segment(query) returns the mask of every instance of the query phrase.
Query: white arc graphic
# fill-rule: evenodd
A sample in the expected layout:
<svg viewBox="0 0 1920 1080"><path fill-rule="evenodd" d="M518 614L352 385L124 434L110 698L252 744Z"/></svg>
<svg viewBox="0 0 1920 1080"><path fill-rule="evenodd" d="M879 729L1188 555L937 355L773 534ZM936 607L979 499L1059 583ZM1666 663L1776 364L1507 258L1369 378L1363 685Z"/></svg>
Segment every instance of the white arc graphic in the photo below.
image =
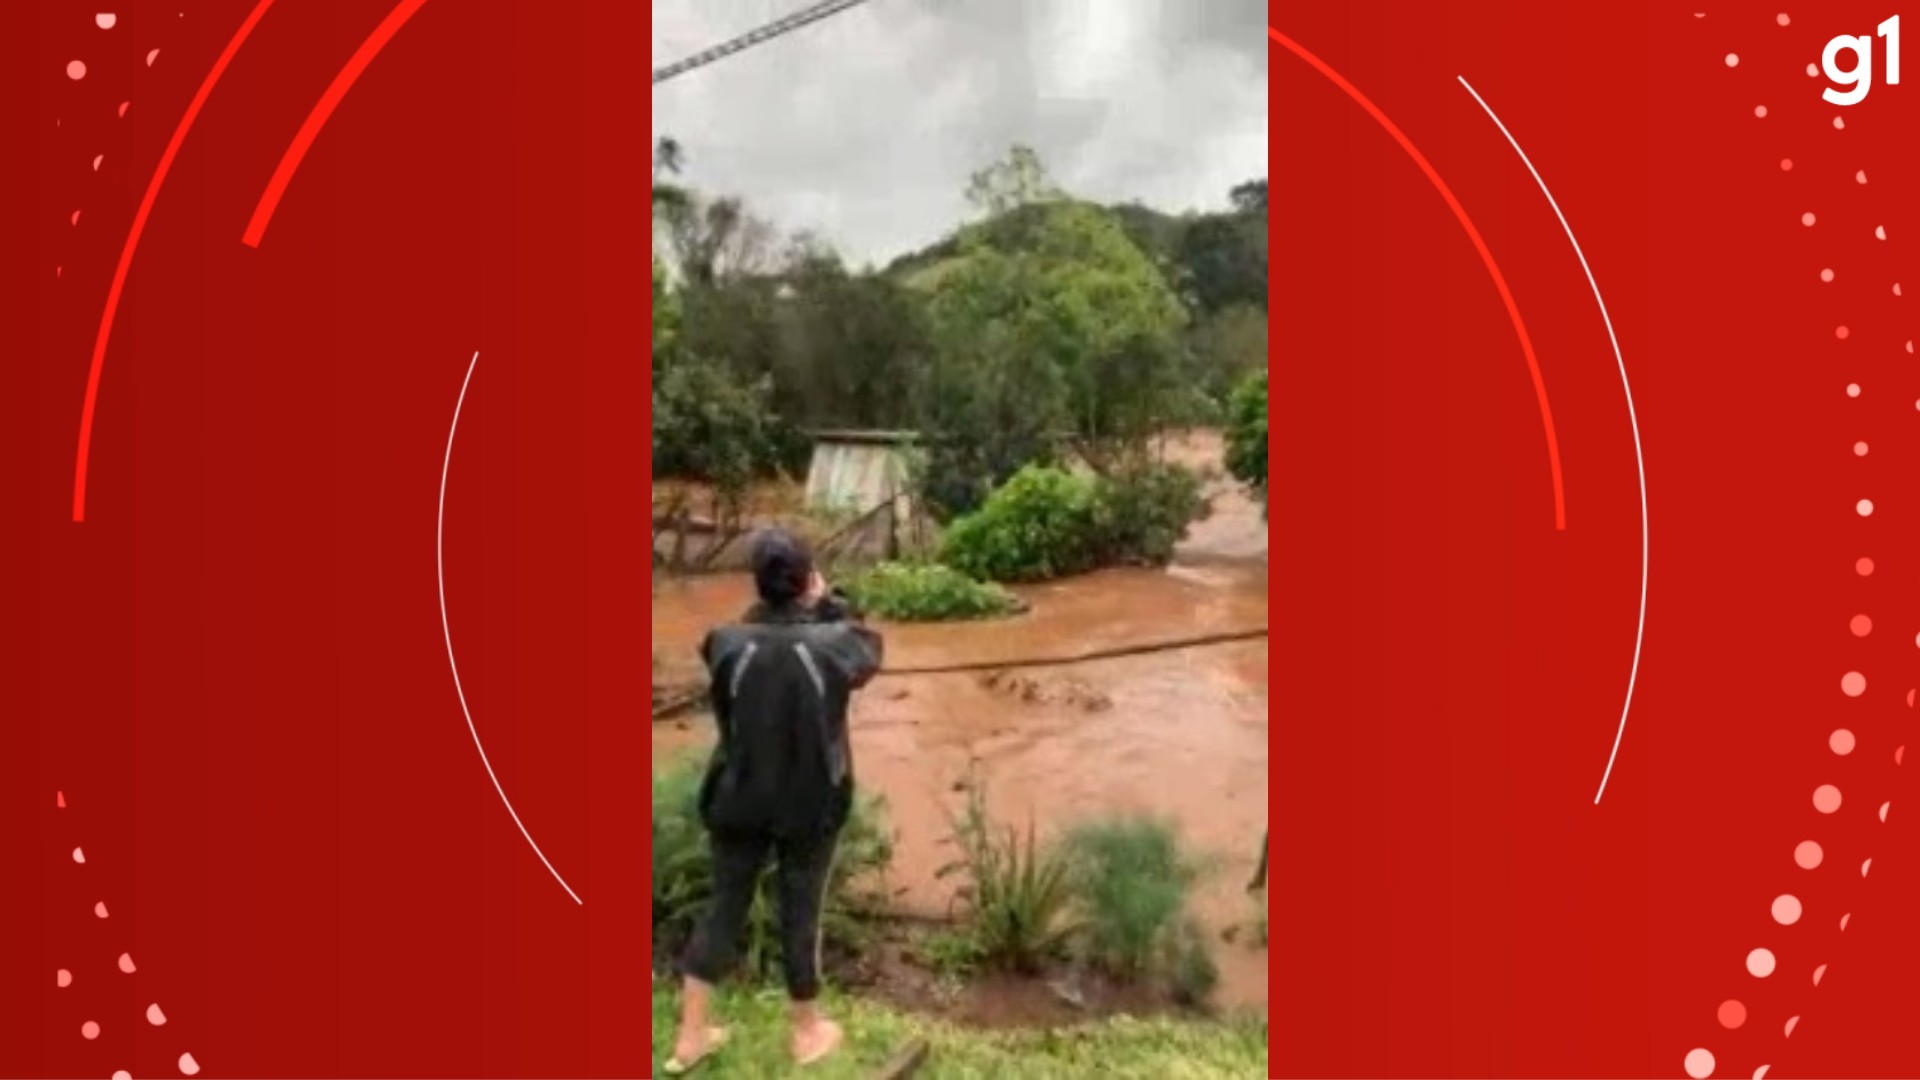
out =
<svg viewBox="0 0 1920 1080"><path fill-rule="evenodd" d="M1490 106L1462 75L1457 80L1484 110L1519 156L1536 181L1563 227L1586 276L1602 317L1620 373L1634 440L1639 481L1641 518L1642 562L1639 613L1632 664L1616 738L1594 801L1596 805L1601 801L1619 752L1632 702L1644 637L1649 557L1649 535L1644 457L1632 394L1618 339L1608 310L1587 259L1565 215L1542 177L1518 142Z"/></svg>
<svg viewBox="0 0 1920 1080"><path fill-rule="evenodd" d="M554 878L577 904L583 905L583 901L553 866L529 833L507 796L491 764L477 731L462 685L454 652L447 612L444 563L444 536L446 489L455 437L464 401L480 356L477 350L471 361L457 402L449 435L440 488L438 523L436 538L436 555L442 623L454 685L475 746L499 797L516 826L536 855Z"/></svg>

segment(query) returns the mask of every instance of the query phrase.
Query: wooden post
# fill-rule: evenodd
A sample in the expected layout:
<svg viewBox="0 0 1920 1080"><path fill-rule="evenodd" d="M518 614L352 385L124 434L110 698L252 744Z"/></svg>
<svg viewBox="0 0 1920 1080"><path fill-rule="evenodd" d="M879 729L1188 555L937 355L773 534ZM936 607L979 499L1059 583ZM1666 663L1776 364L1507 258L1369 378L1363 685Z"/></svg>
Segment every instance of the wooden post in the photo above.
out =
<svg viewBox="0 0 1920 1080"><path fill-rule="evenodd" d="M930 1056L930 1045L925 1039L916 1039L901 1050L877 1073L878 1080L904 1080L917 1072Z"/></svg>
<svg viewBox="0 0 1920 1080"><path fill-rule="evenodd" d="M1247 889L1251 892L1257 892L1265 889L1267 882L1269 851L1269 842L1268 831L1263 830L1260 856L1257 873L1253 881Z"/></svg>

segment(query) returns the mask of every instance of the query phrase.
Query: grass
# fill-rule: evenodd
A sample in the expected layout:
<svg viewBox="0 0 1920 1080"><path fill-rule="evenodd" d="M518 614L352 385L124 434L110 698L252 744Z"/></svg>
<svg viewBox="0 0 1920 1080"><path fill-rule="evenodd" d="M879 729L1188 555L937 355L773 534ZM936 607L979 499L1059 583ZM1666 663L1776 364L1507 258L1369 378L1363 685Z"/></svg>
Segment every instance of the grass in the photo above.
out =
<svg viewBox="0 0 1920 1080"><path fill-rule="evenodd" d="M801 1073L792 1067L787 1051L787 1006L782 992L741 990L722 995L717 1020L729 1028L729 1045L693 1074L708 1080L755 1080L793 1075L826 1079L870 1077L912 1038L928 1039L933 1052L915 1077L927 1080L1015 1080L1096 1076L1164 1080L1249 1080L1268 1076L1267 1025L1264 1019L1227 1022L1115 1020L1065 1031L1005 1034L968 1031L857 999L830 995L826 1008L847 1028L849 1045L834 1059ZM654 982L652 1002L652 1060L656 1077L671 1050L679 998L672 985Z"/></svg>

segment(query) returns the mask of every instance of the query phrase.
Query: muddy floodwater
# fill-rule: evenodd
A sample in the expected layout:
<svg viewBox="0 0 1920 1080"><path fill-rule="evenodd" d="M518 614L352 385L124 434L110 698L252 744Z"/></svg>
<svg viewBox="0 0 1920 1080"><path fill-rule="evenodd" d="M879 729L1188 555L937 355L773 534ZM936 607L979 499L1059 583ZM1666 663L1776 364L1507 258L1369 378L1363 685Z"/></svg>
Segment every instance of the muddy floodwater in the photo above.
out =
<svg viewBox="0 0 1920 1080"><path fill-rule="evenodd" d="M1223 980L1216 1000L1223 1008L1266 1008L1266 953L1224 937L1258 914L1244 889L1255 869L1268 806L1268 645L1257 640L1052 667L939 675L883 676L855 700L852 721L857 776L865 789L885 795L899 842L892 880L903 913L939 917L948 913L952 888L934 875L953 853L943 842L969 770L984 780L996 819L1023 825L1032 814L1043 834L1120 812L1145 812L1174 819L1188 842L1214 864L1197 898L1198 913L1213 932ZM1213 518L1195 528L1175 565L1164 571L1118 570L1019 591L1033 604L1029 615L981 623L881 627L887 638L889 667L1000 663L1264 627L1268 619L1266 533L1257 506L1228 491L1217 500ZM653 597L653 642L663 657L692 656L705 630L744 611L751 589L743 574L663 583ZM654 726L654 755L704 751L711 741L711 721L695 717Z"/></svg>

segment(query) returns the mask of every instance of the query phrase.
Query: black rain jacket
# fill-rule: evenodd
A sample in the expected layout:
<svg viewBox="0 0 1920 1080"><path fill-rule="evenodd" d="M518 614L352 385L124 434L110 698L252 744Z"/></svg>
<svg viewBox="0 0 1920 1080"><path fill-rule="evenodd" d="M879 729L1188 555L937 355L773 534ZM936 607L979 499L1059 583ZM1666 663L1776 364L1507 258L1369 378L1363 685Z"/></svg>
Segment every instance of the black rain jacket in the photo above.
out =
<svg viewBox="0 0 1920 1080"><path fill-rule="evenodd" d="M812 608L755 606L742 622L712 631L701 648L711 681L711 702L720 735L700 794L701 817L711 832L799 838L828 836L840 831L852 809L853 765L847 718L851 696L878 673L884 655L881 636L864 626L847 598L837 593Z"/></svg>

